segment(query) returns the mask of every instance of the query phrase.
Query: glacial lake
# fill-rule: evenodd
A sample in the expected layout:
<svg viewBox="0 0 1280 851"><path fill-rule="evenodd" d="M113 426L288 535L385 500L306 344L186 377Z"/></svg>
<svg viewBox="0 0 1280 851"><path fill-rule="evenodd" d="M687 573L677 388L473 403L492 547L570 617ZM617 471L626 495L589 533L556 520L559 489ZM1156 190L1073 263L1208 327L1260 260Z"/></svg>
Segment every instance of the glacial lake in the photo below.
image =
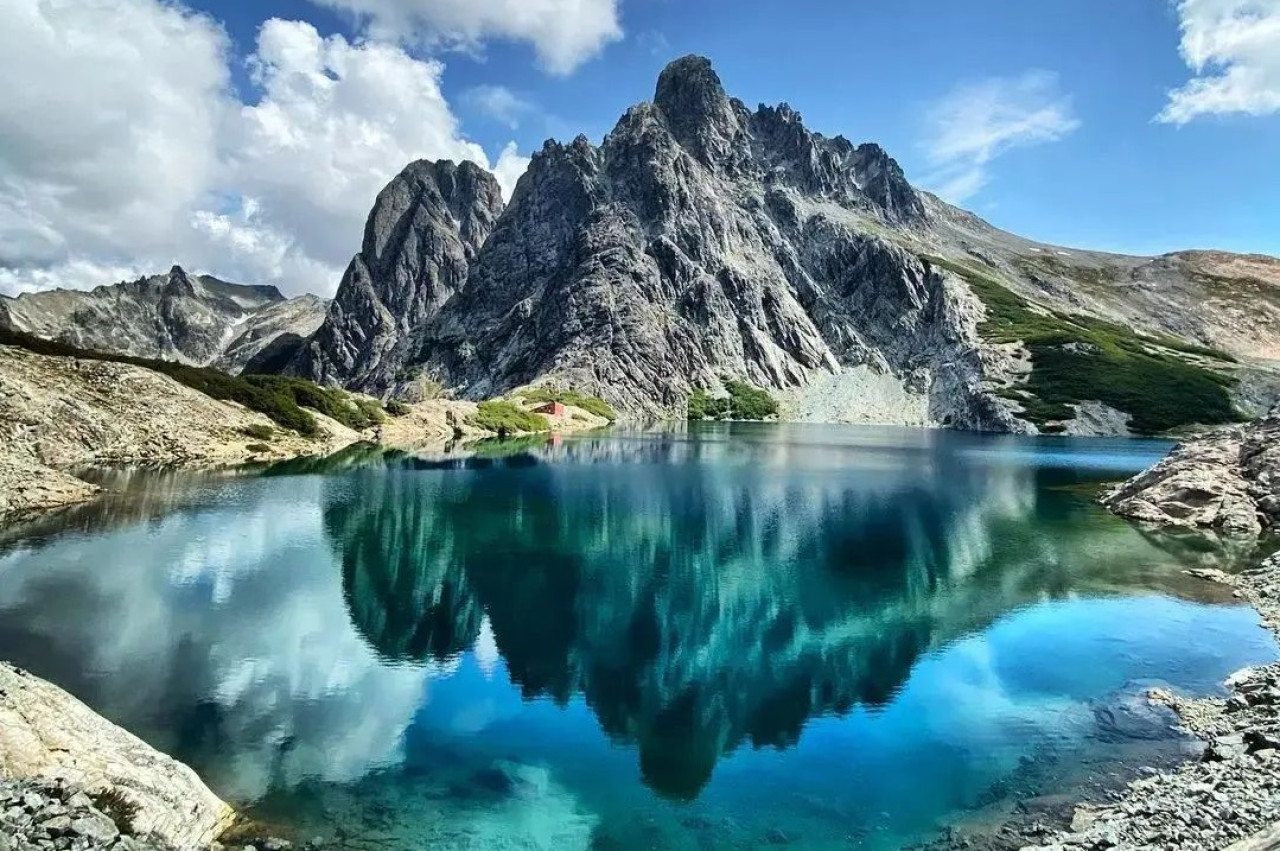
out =
<svg viewBox="0 0 1280 851"><path fill-rule="evenodd" d="M0 534L0 656L62 685L108 717L196 768L216 792L275 830L352 849L593 849L895 849L933 837L942 826L1121 781L1138 766L1176 758L1189 747L1141 697L1152 686L1212 695L1235 669L1277 659L1276 642L1225 589L1183 575L1188 567L1234 568L1241 557L1199 535L1152 533L1108 515L1091 501L1099 483L1133 474L1165 453L1168 444L1148 441L978 436L945 432L804 425L734 424L583 435L506 450L411 455L358 446L334 458L237 473L103 473L120 495Z"/></svg>

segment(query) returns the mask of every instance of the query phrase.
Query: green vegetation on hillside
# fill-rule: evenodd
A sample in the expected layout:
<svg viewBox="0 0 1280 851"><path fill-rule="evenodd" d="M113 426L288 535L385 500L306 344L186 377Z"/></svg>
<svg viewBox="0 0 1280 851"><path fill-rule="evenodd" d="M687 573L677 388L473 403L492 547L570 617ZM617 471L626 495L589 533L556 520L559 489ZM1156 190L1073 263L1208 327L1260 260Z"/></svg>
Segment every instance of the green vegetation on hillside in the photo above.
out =
<svg viewBox="0 0 1280 851"><path fill-rule="evenodd" d="M301 408L309 408L354 430L361 431L385 421L381 403L370 399L359 399L340 389L324 387L307 380L288 376L270 375L245 375L240 379L278 398L292 400L295 405Z"/></svg>
<svg viewBox="0 0 1280 851"><path fill-rule="evenodd" d="M763 420L778 415L778 403L769 393L748 383L736 380L726 380L725 387L729 395L725 397L712 397L704 390L696 390L691 394L688 404L688 419L693 421L725 419L742 420Z"/></svg>
<svg viewBox="0 0 1280 851"><path fill-rule="evenodd" d="M538 387L519 391L516 395L530 402L539 404L551 402L556 402L576 407L613 422L617 420L618 416L615 410L602 399L594 396L589 396L570 390L565 390L547 387Z"/></svg>
<svg viewBox="0 0 1280 851"><path fill-rule="evenodd" d="M496 433L501 436L519 433L548 431L549 424L545 417L527 411L512 402L504 400L492 400L479 403L477 413L471 417L472 424L479 428Z"/></svg>
<svg viewBox="0 0 1280 851"><path fill-rule="evenodd" d="M411 407L405 402L398 400L391 400L385 404L386 413L394 417L402 417L408 415L411 411Z"/></svg>
<svg viewBox="0 0 1280 851"><path fill-rule="evenodd" d="M997 343L1022 342L1032 354L1032 370L1024 385L1001 392L1023 406L1027 420L1042 425L1074 416L1069 405L1095 399L1131 415L1130 426L1137 433L1154 434L1190 424L1217 424L1237 421L1241 418L1231 402L1230 390L1236 383L1234 378L1189 360L1193 357L1230 361L1227 354L1167 337L1142 336L1127 328L1100 319L1039 308L995 280L967 266L935 257L924 257L927 262L963 276L986 307L988 316L979 329L984 338Z"/></svg>
<svg viewBox="0 0 1280 851"><path fill-rule="evenodd" d="M344 391L320 386L302 379L267 375L233 376L212 368L191 366L174 362L115 354L84 349L69 344L47 340L8 328L0 327L0 345L16 346L40 355L127 364L155 371L215 399L235 402L266 416L282 428L314 437L319 431L315 418L303 408L312 408L354 429L363 429L375 423L382 414L380 404L370 400L355 400Z"/></svg>

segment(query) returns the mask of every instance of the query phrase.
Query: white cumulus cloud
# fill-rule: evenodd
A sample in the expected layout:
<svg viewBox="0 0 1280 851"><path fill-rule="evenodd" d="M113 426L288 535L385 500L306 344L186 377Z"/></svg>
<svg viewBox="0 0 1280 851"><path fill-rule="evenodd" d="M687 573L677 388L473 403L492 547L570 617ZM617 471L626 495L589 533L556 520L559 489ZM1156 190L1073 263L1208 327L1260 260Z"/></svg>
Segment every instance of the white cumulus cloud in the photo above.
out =
<svg viewBox="0 0 1280 851"><path fill-rule="evenodd" d="M511 200L517 182L527 169L530 163L530 158L520 155L515 143L509 143L502 151L492 170L502 190L505 199Z"/></svg>
<svg viewBox="0 0 1280 851"><path fill-rule="evenodd" d="M491 163L482 147L466 138L441 90L442 62L415 58L395 43L321 36L310 23L272 19L263 24L248 64L256 91L251 103L241 102L230 88L230 44L218 22L163 0L0 0L0 77L21 81L0 98L0 292L99 285L168 269L174 263L232 280L277 284L287 292L332 293L349 258L359 247L365 218L379 189L413 159L468 159L494 170L508 195L528 162L511 144Z"/></svg>
<svg viewBox="0 0 1280 851"><path fill-rule="evenodd" d="M370 34L377 38L393 38L413 42L475 48L483 39L495 38L526 42L533 46L543 67L551 73L567 74L623 36L619 18L618 0L311 0L317 4L351 13L366 25Z"/></svg>
<svg viewBox="0 0 1280 851"><path fill-rule="evenodd" d="M1181 0L1175 5L1180 19L1181 39L1180 51L1193 76L1186 84L1170 92L1168 103L1156 119L1164 123L1184 124L1199 116L1218 114L1264 115L1280 112L1280 0Z"/></svg>
<svg viewBox="0 0 1280 851"><path fill-rule="evenodd" d="M924 148L931 170L923 179L924 184L948 200L960 202L974 195L987 184L989 163L1009 150L1059 140L1079 127L1079 122L1074 116L1070 99L1060 91L1056 75L1043 71L1031 71L1015 77L1000 77L961 84L927 109Z"/></svg>
<svg viewBox="0 0 1280 851"><path fill-rule="evenodd" d="M227 43L220 27L211 20L153 0L0 0L0 78L8 81L0 101L0 266L43 266L66 259L72 251L119 264L136 253L163 252L174 221L202 197L218 167L216 133L226 107Z"/></svg>

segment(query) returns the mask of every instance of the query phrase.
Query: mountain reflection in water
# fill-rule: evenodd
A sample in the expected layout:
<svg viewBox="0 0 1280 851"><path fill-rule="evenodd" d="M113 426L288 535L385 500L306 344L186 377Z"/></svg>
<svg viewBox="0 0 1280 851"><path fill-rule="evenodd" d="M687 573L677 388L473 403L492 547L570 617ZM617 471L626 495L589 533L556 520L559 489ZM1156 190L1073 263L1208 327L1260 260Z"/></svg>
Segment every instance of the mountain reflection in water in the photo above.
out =
<svg viewBox="0 0 1280 851"><path fill-rule="evenodd" d="M507 679L526 703L561 706L559 723L582 741L573 706L585 705L613 748L635 760L643 783L662 799L700 799L725 758L746 748L793 749L816 719L886 713L927 659L1019 612L1041 611L1049 601L1150 599L1153 592L1192 600L1216 592L1180 573L1187 565L1231 566L1232 555L1201 537L1147 534L1094 507L1086 486L1144 466L1164 448L1143 442L999 439L938 432L740 425L572 438L563 443L421 456L359 446L330 459L292 462L250 476L163 474L135 475L126 494L25 528L0 556L0 654L70 689L105 714L195 765L221 793L245 804L319 782L349 784L426 770L444 744L421 731L443 724L456 748L468 732L506 742L493 719L520 715L502 697ZM1179 687L1205 690L1239 664L1272 658L1274 647L1247 610L1210 607L1155 608L1163 619L1141 624L1170 650L1117 646L1080 659L1083 669L1037 689L1085 705L1144 675L1177 678ZM1187 624L1221 638L1190 647ZM1028 678L1049 676L1022 659ZM1022 729L998 734L1026 742Z"/></svg>

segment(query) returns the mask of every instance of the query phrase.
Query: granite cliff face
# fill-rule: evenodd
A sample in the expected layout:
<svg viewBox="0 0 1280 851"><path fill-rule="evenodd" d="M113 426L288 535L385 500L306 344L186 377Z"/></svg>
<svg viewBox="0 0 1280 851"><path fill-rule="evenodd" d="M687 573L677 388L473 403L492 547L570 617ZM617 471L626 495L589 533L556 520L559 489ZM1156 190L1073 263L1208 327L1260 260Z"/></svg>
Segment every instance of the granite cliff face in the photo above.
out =
<svg viewBox="0 0 1280 851"><path fill-rule="evenodd" d="M91 349L221 368L234 374L281 335L292 334L299 340L313 333L323 318L326 301L310 294L287 300L275 287L230 284L209 276L190 275L176 265L169 273L84 291L58 290L26 294L14 298L0 297L0 321L21 331Z"/></svg>
<svg viewBox="0 0 1280 851"><path fill-rule="evenodd" d="M382 389L394 383L412 358L414 335L434 320L442 306L465 284L471 265L502 211L501 193L495 177L471 162L410 163L379 195L367 223L361 252L351 261L320 329L300 348L291 370L315 380L364 389Z"/></svg>
<svg viewBox="0 0 1280 851"><path fill-rule="evenodd" d="M887 375L918 421L1017 431L1020 423L983 389L984 372L1001 360L983 355L976 332L981 306L961 282L875 231L919 229L927 221L924 201L882 149L811 133L788 106L751 111L727 95L707 60L691 57L673 63L660 77L654 102L631 108L598 149L582 137L567 145L549 142L536 157L505 212L493 178L471 165L414 163L384 191L370 217L361 254L354 258L324 325L289 368L300 375L377 392L399 389L408 376L424 372L466 398L485 398L532 382L555 382L596 394L632 415L679 412L692 389L718 385L724 376L742 377L767 388L796 391L841 376L857 387Z"/></svg>
<svg viewBox="0 0 1280 851"><path fill-rule="evenodd" d="M598 147L581 136L567 145L549 141L535 157L504 210L493 178L469 164L415 162L381 194L367 225L363 250L353 261L323 326L286 368L307 377L378 393L402 393L421 375L464 398L487 398L529 384L556 384L599 395L630 415L679 415L693 389L717 389L726 377L748 380L781 396L788 414L799 419L941 425L995 431L1033 431L1037 420L1016 391L1033 367L1030 349L987 332L993 309L973 278L984 275L1049 317L1082 313L1199 344L1233 346L1242 336L1219 332L1238 320L1211 308L1186 321L1197 300L1188 262L1054 250L1005 233L910 186L898 164L879 147L811 132L788 105L750 109L726 93L707 59L686 56L663 70L652 102L632 107ZM1047 426L1076 433L1125 428L1129 412L1086 396ZM1247 382L1252 414L1270 405L1280 390L1280 374L1258 366L1260 378ZM1210 357L1204 368L1226 367Z"/></svg>

